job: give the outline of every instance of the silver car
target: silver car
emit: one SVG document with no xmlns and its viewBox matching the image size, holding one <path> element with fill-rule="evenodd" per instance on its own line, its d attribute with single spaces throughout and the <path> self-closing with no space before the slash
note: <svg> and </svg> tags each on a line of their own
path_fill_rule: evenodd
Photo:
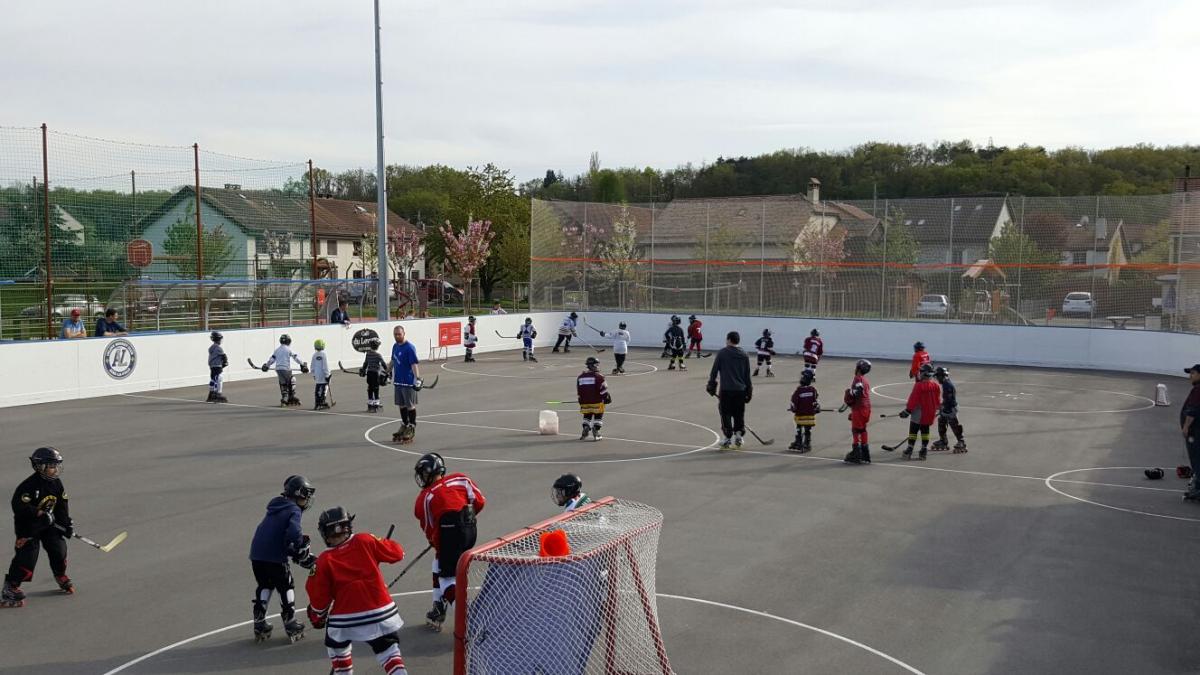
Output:
<svg viewBox="0 0 1200 675">
<path fill-rule="evenodd" d="M 946 295 L 936 294 L 929 294 L 921 297 L 916 306 L 915 313 L 916 316 L 937 317 L 944 318 L 949 316 L 950 310 L 950 305 Z"/>
<path fill-rule="evenodd" d="M 1095 304 L 1091 292 L 1070 292 L 1065 297 L 1062 306 L 1062 316 L 1076 315 L 1091 316 L 1095 313 Z"/>
</svg>

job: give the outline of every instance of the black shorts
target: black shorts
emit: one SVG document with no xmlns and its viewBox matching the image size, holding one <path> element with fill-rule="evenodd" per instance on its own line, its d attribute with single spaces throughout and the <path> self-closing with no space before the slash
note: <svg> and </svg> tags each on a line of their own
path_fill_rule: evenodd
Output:
<svg viewBox="0 0 1200 675">
<path fill-rule="evenodd" d="M 443 514 L 440 522 L 439 543 L 437 554 L 439 577 L 450 578 L 456 576 L 456 569 L 461 555 L 475 546 L 477 534 L 475 518 L 472 510 L 465 510 L 461 512 Z"/>
</svg>

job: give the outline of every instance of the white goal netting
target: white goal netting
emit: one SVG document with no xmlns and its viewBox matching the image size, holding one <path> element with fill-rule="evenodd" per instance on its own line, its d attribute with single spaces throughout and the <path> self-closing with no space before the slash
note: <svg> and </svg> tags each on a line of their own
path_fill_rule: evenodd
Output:
<svg viewBox="0 0 1200 675">
<path fill-rule="evenodd" d="M 455 674 L 485 675 L 672 674 L 657 617 L 655 571 L 658 543 L 663 517 L 657 508 L 609 497 L 483 545 L 463 555 L 458 571 Z M 552 530 L 564 531 L 571 550 L 568 556 L 540 557 L 541 534 Z"/>
</svg>

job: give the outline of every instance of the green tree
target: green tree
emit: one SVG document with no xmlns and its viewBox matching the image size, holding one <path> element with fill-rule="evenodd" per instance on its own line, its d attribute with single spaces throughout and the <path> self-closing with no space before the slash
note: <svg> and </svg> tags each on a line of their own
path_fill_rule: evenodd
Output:
<svg viewBox="0 0 1200 675">
<path fill-rule="evenodd" d="M 167 228 L 166 235 L 163 246 L 165 252 L 173 258 L 170 263 L 177 276 L 184 279 L 193 279 L 196 275 L 196 260 L 198 251 L 194 207 L 190 202 L 184 215 Z M 211 228 L 205 228 L 203 232 L 203 274 L 206 279 L 219 276 L 230 264 L 233 247 L 232 237 L 225 233 L 221 225 Z"/>
<path fill-rule="evenodd" d="M 896 210 L 884 225 L 884 237 L 878 241 L 871 242 L 867 246 L 866 252 L 868 261 L 882 263 L 900 265 L 915 265 L 918 259 L 919 244 L 911 228 L 904 224 L 904 215 L 902 211 Z"/>
<path fill-rule="evenodd" d="M 1003 228 L 1000 235 L 989 242 L 989 259 L 1002 268 L 1011 281 L 1020 278 L 1021 296 L 1028 299 L 1043 296 L 1061 276 L 1060 272 L 1052 267 L 1060 263 L 1059 254 L 1041 248 L 1035 240 L 1021 230 L 1016 224 L 1010 223 Z"/>
</svg>

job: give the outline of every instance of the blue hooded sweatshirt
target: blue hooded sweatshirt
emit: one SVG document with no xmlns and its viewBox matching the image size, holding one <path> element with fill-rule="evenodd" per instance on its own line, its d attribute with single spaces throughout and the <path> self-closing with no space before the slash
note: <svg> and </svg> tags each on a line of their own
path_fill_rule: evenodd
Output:
<svg viewBox="0 0 1200 675">
<path fill-rule="evenodd" d="M 267 505 L 266 514 L 256 530 L 252 541 L 249 559 L 255 561 L 285 563 L 290 556 L 303 547 L 301 524 L 302 509 L 293 501 L 282 496 L 276 496 Z"/>
</svg>

